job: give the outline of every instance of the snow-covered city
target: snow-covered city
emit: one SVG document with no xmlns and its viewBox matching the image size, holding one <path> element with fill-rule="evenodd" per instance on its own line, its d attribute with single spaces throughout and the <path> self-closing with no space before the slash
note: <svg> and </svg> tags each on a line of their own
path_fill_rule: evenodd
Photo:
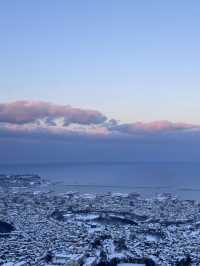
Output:
<svg viewBox="0 0 200 266">
<path fill-rule="evenodd" d="M 86 194 L 75 192 L 58 193 L 44 188 L 47 184 L 38 176 L 25 175 L 1 176 L 0 212 L 0 265 L 7 266 L 22 266 L 31 265 L 35 266 L 66 265 L 84 266 L 135 265 L 158 265 L 162 266 L 169 265 L 200 265 L 200 204 L 192 200 L 181 200 L 167 193 L 158 195 L 148 199 L 137 193 L 122 194 L 118 193 Z"/>
</svg>

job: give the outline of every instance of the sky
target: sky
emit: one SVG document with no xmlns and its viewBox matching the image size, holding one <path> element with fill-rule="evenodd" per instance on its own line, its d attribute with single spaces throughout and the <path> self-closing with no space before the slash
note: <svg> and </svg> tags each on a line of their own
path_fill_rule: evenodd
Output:
<svg viewBox="0 0 200 266">
<path fill-rule="evenodd" d="M 124 160 L 170 160 L 198 160 L 199 154 L 195 148 L 199 142 L 200 108 L 199 102 L 200 96 L 200 18 L 199 14 L 200 2 L 196 0 L 192 1 L 181 0 L 173 1 L 146 0 L 136 1 L 128 0 L 124 1 L 104 0 L 99 1 L 85 0 L 68 1 L 38 0 L 33 1 L 19 0 L 9 0 L 0 2 L 0 76 L 0 142 L 5 152 L 1 157 L 5 160 L 18 160 L 17 152 L 23 143 L 26 150 L 31 150 L 27 160 L 35 160 L 37 152 L 33 150 L 35 141 L 41 141 L 46 148 L 60 151 L 48 160 L 61 160 L 65 158 L 82 160 L 86 155 L 79 156 L 81 148 L 76 139 L 87 143 L 87 159 L 99 158 L 99 152 L 103 153 L 107 160 L 121 160 L 121 156 L 115 156 L 123 150 Z M 47 155 L 44 149 L 41 153 L 43 160 Z M 74 151 L 70 157 L 66 150 Z M 165 144 L 171 141 L 167 151 Z M 188 156 L 183 156 L 184 148 Z M 13 145 L 18 147 L 12 152 Z M 59 142 L 65 142 L 65 148 Z M 145 143 L 151 143 L 148 147 Z M 22 156 L 20 160 L 27 158 Z"/>
</svg>

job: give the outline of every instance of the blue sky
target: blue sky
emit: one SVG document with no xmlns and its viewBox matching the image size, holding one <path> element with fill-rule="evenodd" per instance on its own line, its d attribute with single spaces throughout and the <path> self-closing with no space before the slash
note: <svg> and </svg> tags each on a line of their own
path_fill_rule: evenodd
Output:
<svg viewBox="0 0 200 266">
<path fill-rule="evenodd" d="M 172 0 L 165 1 L 155 0 L 96 1 L 90 0 L 60 1 L 46 0 L 7 0 L 0 2 L 0 74 L 0 143 L 1 151 L 0 158 L 2 162 L 31 161 L 85 160 L 148 161 L 199 161 L 200 155 L 199 147 L 200 139 L 200 87 L 200 28 L 200 1 Z M 139 120 L 143 123 L 134 123 Z M 169 120 L 169 122 L 158 120 Z"/>
<path fill-rule="evenodd" d="M 50 101 L 59 104 L 68 104 L 82 108 L 90 108 L 98 110 L 109 116 L 125 122 L 162 120 L 166 120 L 200 124 L 200 107 L 199 103 L 200 95 L 200 18 L 199 14 L 200 2 L 183 0 L 171 1 L 146 0 L 136 1 L 129 0 L 123 1 L 98 1 L 86 0 L 68 1 L 36 0 L 32 1 L 20 0 L 8 0 L 0 2 L 0 32 L 1 36 L 0 49 L 0 71 L 1 75 L 0 86 L 0 98 L 1 102 L 25 99 Z"/>
</svg>

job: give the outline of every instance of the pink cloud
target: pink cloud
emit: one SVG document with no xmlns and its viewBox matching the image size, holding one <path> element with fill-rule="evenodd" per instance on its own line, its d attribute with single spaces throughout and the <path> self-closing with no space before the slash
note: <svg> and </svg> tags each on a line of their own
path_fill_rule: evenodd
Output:
<svg viewBox="0 0 200 266">
<path fill-rule="evenodd" d="M 41 101 L 15 101 L 17 102 L 4 103 L 0 103 L 0 122 L 6 123 L 17 124 L 22 124 L 33 123 L 39 120 L 44 120 L 48 124 L 53 125 L 56 119 L 64 119 L 64 125 L 68 125 L 74 123 L 85 125 L 95 124 L 99 124 L 105 121 L 106 117 L 98 111 L 92 110 L 88 110 L 77 108 L 72 107 L 68 105 L 59 105 Z"/>
<path fill-rule="evenodd" d="M 181 131 L 194 130 L 200 130 L 200 126 L 199 125 L 195 125 L 183 123 L 175 123 L 168 121 L 164 121 L 156 121 L 148 123 L 138 122 L 134 123 L 120 124 L 115 125 L 110 128 L 113 131 L 131 134 L 142 133 L 156 133 Z"/>
<path fill-rule="evenodd" d="M 47 102 L 37 101 L 15 101 L 17 102 L 4 103 L 0 103 L 0 132 L 2 137 L 27 137 L 25 136 L 39 138 L 41 135 L 51 139 L 53 137 L 64 139 L 75 136 L 82 136 L 114 139 L 118 138 L 123 139 L 132 138 L 143 138 L 147 136 L 154 136 L 158 137 L 160 135 L 165 136 L 169 133 L 173 133 L 173 136 L 179 136 L 183 133 L 194 132 L 200 133 L 200 125 L 195 125 L 183 123 L 175 123 L 168 121 L 156 121 L 149 123 L 140 122 L 123 124 L 114 119 L 108 120 L 107 117 L 100 112 L 95 110 L 90 110 L 72 107 L 68 105 L 60 105 Z"/>
</svg>

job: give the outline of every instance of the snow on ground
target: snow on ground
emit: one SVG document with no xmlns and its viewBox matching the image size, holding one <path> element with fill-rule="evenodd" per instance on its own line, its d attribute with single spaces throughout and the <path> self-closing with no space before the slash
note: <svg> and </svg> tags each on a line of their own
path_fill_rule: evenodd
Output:
<svg viewBox="0 0 200 266">
<path fill-rule="evenodd" d="M 138 264 L 132 263 L 134 264 L 128 263 L 121 263 L 116 266 L 145 266 L 145 264 Z"/>
</svg>

